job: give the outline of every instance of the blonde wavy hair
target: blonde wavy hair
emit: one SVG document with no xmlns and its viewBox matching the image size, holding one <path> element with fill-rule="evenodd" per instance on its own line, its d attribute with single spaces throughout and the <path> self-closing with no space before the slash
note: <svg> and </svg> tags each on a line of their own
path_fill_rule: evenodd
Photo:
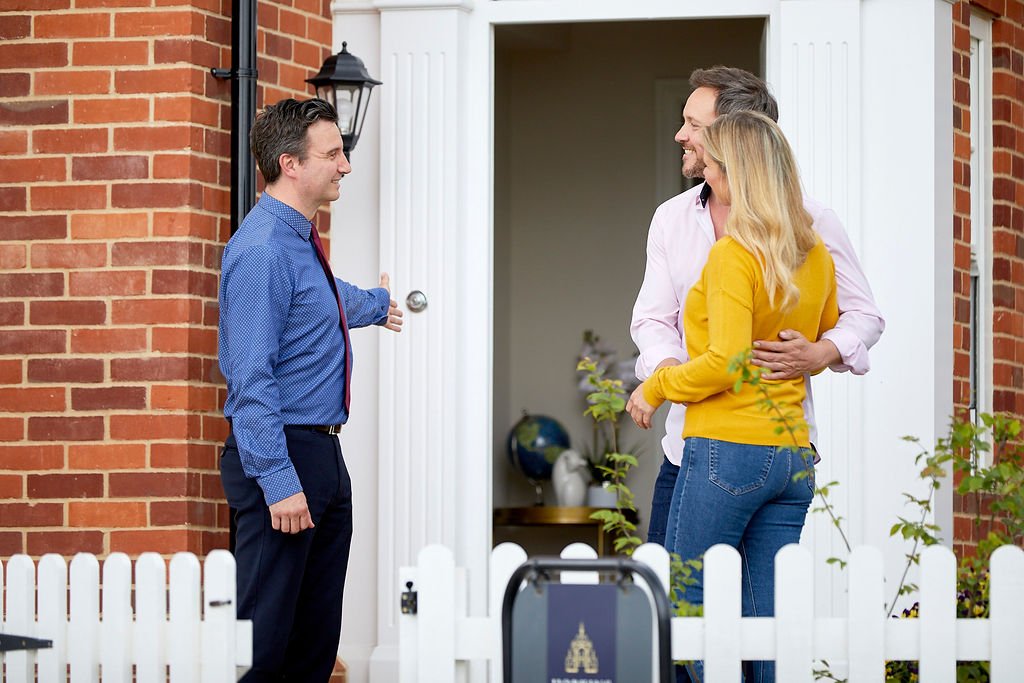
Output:
<svg viewBox="0 0 1024 683">
<path fill-rule="evenodd" d="M 732 202 L 724 231 L 755 256 L 762 264 L 765 286 L 772 306 L 785 311 L 790 310 L 799 300 L 800 292 L 794 283 L 794 275 L 816 243 L 818 237 L 812 228 L 813 219 L 805 209 L 796 163 L 787 140 L 775 122 L 760 112 L 742 111 L 719 116 L 703 133 L 703 142 L 706 152 L 721 168 L 727 179 Z"/>
</svg>

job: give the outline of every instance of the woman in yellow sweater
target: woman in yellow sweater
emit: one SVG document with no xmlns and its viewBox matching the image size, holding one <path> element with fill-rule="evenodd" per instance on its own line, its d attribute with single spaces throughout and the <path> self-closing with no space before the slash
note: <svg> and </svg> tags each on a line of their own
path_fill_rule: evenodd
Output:
<svg viewBox="0 0 1024 683">
<path fill-rule="evenodd" d="M 795 329 L 812 341 L 834 325 L 838 317 L 834 264 L 804 207 L 795 160 L 782 132 L 770 118 L 754 112 L 738 112 L 719 117 L 704 132 L 706 179 L 717 197 L 730 206 L 724 235 L 712 248 L 700 278 L 687 295 L 683 324 L 689 362 L 658 370 L 632 394 L 626 408 L 639 426 L 649 428 L 654 411 L 665 401 L 687 403 L 684 453 L 669 515 L 665 546 L 685 560 L 699 557 L 715 543 L 728 543 L 740 551 L 743 567 L 743 616 L 771 616 L 774 611 L 774 556 L 785 544 L 798 542 L 813 492 L 813 476 L 795 476 L 799 471 L 813 475 L 813 462 L 801 404 L 806 395 L 805 378 L 766 382 L 771 398 L 791 414 L 799 450 L 792 449 L 793 439 L 763 408 L 757 390 L 746 383 L 734 392 L 739 373 L 729 371 L 730 362 L 750 348 L 754 339 L 775 339 L 782 329 Z M 774 681 L 774 662 L 757 662 L 753 668 L 753 681 Z M 703 604 L 702 574 L 682 596 L 692 604 Z M 693 673 L 702 678 L 700 662 Z"/>
</svg>

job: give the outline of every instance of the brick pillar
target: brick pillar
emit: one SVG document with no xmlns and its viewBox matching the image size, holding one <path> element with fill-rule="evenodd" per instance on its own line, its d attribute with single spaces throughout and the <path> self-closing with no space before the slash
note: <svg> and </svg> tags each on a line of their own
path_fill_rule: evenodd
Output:
<svg viewBox="0 0 1024 683">
<path fill-rule="evenodd" d="M 970 401 L 966 360 L 970 347 L 968 310 L 970 229 L 985 229 L 970 224 L 971 201 L 985 201 L 985 197 L 970 197 L 969 135 L 970 125 L 970 47 L 969 31 L 972 6 L 994 14 L 992 37 L 993 95 L 991 106 L 993 122 L 992 136 L 993 220 L 992 248 L 993 310 L 993 410 L 1024 416 L 1024 233 L 1024 123 L 1022 119 L 1024 84 L 1024 0 L 973 0 L 954 4 L 953 64 L 954 68 L 954 276 L 956 360 L 954 370 L 954 410 L 963 410 Z M 981 537 L 988 531 L 973 524 L 979 502 L 973 497 L 954 496 L 954 548 L 958 554 L 973 554 Z"/>
<path fill-rule="evenodd" d="M 187 0 L 173 6 L 126 7 L 76 0 L 0 0 L 0 554 L 76 553 L 207 551 L 227 545 L 227 513 L 217 471 L 218 445 L 225 436 L 223 379 L 217 367 L 217 294 L 220 254 L 229 234 L 230 83 L 212 78 L 209 67 L 230 66 L 231 18 L 221 14 L 223 3 Z M 259 4 L 260 103 L 312 92 L 303 80 L 315 73 L 329 51 L 331 34 L 327 0 L 295 0 L 284 7 L 268 1 Z"/>
</svg>

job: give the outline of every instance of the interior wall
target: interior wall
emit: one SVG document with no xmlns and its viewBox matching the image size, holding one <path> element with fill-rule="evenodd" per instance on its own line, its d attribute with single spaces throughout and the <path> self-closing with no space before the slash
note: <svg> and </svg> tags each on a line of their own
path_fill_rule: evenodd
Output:
<svg viewBox="0 0 1024 683">
<path fill-rule="evenodd" d="M 689 93 L 685 81 L 693 69 L 718 63 L 761 71 L 762 19 L 524 25 L 497 27 L 495 34 L 494 343 L 493 495 L 495 507 L 533 504 L 534 491 L 506 459 L 507 434 L 524 411 L 552 416 L 565 426 L 576 449 L 590 439 L 589 417 L 584 419 L 585 397 L 578 389 L 575 368 L 584 330 L 593 329 L 617 350 L 620 359 L 632 358 L 636 350 L 628 334 L 632 307 L 643 277 L 647 231 L 656 204 L 658 144 L 680 149 L 672 139 L 679 125 L 678 112 L 656 131 L 655 94 L 657 81 L 680 79 L 680 101 Z M 666 409 L 661 409 L 657 426 L 645 434 L 629 423 L 623 428 L 623 445 L 636 445 L 642 463 L 629 481 L 640 509 L 640 533 L 645 536 L 651 492 L 662 458 L 660 443 Z M 555 504 L 550 485 L 546 485 L 546 503 Z"/>
</svg>

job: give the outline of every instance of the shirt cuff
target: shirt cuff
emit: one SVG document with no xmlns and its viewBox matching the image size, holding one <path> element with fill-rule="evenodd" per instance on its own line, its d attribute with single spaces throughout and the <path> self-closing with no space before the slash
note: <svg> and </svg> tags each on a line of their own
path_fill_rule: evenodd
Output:
<svg viewBox="0 0 1024 683">
<path fill-rule="evenodd" d="M 264 499 L 268 506 L 304 490 L 293 466 L 289 465 L 275 472 L 258 477 L 257 482 L 264 494 Z"/>
<path fill-rule="evenodd" d="M 388 313 L 391 299 L 389 291 L 383 287 L 379 287 L 368 290 L 375 298 L 377 304 L 381 311 L 381 317 L 372 323 L 374 325 L 384 325 L 388 319 Z"/>
<path fill-rule="evenodd" d="M 831 341 L 839 351 L 842 361 L 843 362 L 829 366 L 832 371 L 839 372 L 849 371 L 856 375 L 866 374 L 870 368 L 869 360 L 864 344 L 854 333 L 837 328 L 833 328 L 823 333 L 822 338 Z"/>
<path fill-rule="evenodd" d="M 651 376 L 655 371 L 660 363 L 667 358 L 674 358 L 682 363 L 686 362 L 688 359 L 686 352 L 680 347 L 669 344 L 663 344 L 648 348 L 638 356 L 635 367 L 635 372 L 638 379 L 645 380 Z"/>
</svg>

